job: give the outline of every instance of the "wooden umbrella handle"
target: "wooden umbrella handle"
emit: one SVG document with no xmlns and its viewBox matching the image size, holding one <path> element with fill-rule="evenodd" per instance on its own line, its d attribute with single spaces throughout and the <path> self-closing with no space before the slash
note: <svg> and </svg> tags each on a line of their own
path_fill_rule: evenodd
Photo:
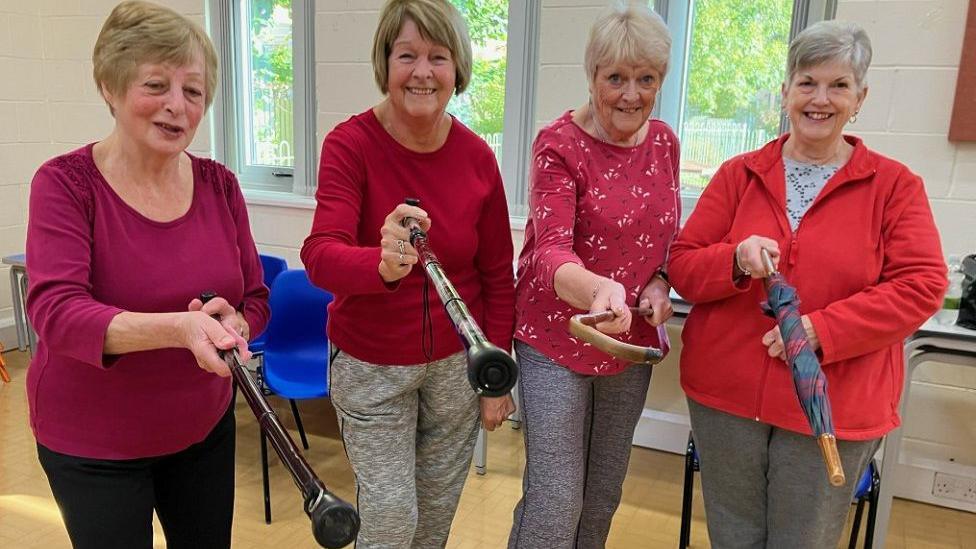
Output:
<svg viewBox="0 0 976 549">
<path fill-rule="evenodd" d="M 835 436 L 827 433 L 821 435 L 817 438 L 827 470 L 829 483 L 835 487 L 844 486 L 846 479 L 838 451 Z"/>
<path fill-rule="evenodd" d="M 569 331 L 575 337 L 592 345 L 598 349 L 614 357 L 631 362 L 652 365 L 661 361 L 664 356 L 661 350 L 653 347 L 643 347 L 619 341 L 597 330 L 593 326 L 601 322 L 612 320 L 615 316 L 612 311 L 605 311 L 600 313 L 580 314 L 574 315 L 569 322 Z M 651 313 L 650 309 L 643 309 L 632 307 L 632 311 L 641 316 L 645 316 Z"/>
</svg>

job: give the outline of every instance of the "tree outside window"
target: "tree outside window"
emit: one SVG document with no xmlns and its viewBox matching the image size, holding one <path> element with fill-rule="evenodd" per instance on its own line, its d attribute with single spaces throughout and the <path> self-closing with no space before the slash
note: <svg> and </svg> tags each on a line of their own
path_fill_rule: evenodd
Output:
<svg viewBox="0 0 976 549">
<path fill-rule="evenodd" d="M 794 0 L 768 0 L 744 2 L 740 0 L 696 0 L 693 5 L 691 29 L 691 48 L 688 56 L 687 79 L 684 91 L 684 112 L 679 128 L 682 144 L 681 178 L 683 189 L 694 194 L 700 194 L 720 164 L 735 155 L 758 148 L 778 135 L 780 119 L 780 88 L 784 75 Z"/>
<path fill-rule="evenodd" d="M 505 100 L 505 89 L 508 13 L 508 0 L 451 0 L 468 24 L 473 52 L 473 71 L 471 83 L 464 94 L 453 97 L 447 109 L 486 141 L 491 147 L 500 163 Z"/>
<path fill-rule="evenodd" d="M 249 20 L 250 48 L 250 106 L 253 126 L 247 149 L 247 163 L 251 165 L 290 167 L 294 166 L 294 125 L 292 19 L 292 0 L 250 0 Z"/>
</svg>

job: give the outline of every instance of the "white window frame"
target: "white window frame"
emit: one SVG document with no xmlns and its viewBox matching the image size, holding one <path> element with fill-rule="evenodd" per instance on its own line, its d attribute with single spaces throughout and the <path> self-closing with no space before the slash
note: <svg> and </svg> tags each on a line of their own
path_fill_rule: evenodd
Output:
<svg viewBox="0 0 976 549">
<path fill-rule="evenodd" d="M 315 117 L 316 112 L 314 50 L 314 0 L 292 0 L 293 88 L 294 168 L 250 166 L 244 164 L 243 141 L 248 124 L 244 117 L 244 78 L 239 69 L 242 56 L 241 6 L 246 0 L 207 0 L 207 22 L 219 57 L 222 77 L 212 110 L 214 120 L 212 137 L 214 156 L 237 174 L 246 194 L 273 195 L 291 194 L 311 197 L 316 187 L 316 173 L 317 159 Z"/>
<path fill-rule="evenodd" d="M 513 228 L 524 228 L 527 218 L 528 206 L 517 201 L 513 197 L 524 197 L 527 203 L 532 144 L 534 137 L 534 123 L 539 61 L 539 44 L 541 13 L 541 3 L 537 0 L 511 0 L 509 4 L 507 42 L 506 76 L 503 129 L 502 158 L 501 169 Z M 517 205 L 520 209 L 524 206 L 525 212 L 516 210 Z"/>
</svg>

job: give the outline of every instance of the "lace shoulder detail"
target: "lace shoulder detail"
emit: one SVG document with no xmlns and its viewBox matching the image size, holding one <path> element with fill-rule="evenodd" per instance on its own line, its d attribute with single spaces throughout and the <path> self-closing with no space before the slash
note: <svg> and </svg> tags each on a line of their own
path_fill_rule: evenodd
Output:
<svg viewBox="0 0 976 549">
<path fill-rule="evenodd" d="M 84 204 L 90 221 L 94 219 L 94 211 L 93 184 L 101 175 L 91 158 L 79 150 L 56 157 L 46 162 L 41 169 L 50 168 L 62 174 L 65 180 L 71 184 L 71 190 L 80 201 Z"/>
<path fill-rule="evenodd" d="M 237 185 L 236 176 L 226 167 L 222 164 L 212 159 L 198 158 L 197 159 L 201 176 L 203 180 L 213 185 L 215 192 L 222 195 L 228 196 L 232 196 Z"/>
</svg>

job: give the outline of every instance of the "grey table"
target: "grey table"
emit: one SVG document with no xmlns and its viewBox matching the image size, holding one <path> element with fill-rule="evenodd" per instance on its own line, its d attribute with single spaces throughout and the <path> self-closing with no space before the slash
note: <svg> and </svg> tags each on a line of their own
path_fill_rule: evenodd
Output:
<svg viewBox="0 0 976 549">
<path fill-rule="evenodd" d="M 900 412 L 903 422 L 902 426 L 889 433 L 884 439 L 878 505 L 878 510 L 873 548 L 883 548 L 889 524 L 893 493 L 892 489 L 893 483 L 897 476 L 907 403 L 909 398 L 913 374 L 918 366 L 926 362 L 936 362 L 967 367 L 976 367 L 976 331 L 959 327 L 954 324 L 956 315 L 948 311 L 943 311 L 925 323 L 906 341 L 905 350 L 906 371 L 903 392 L 900 405 Z"/>
<path fill-rule="evenodd" d="M 18 350 L 25 351 L 29 347 L 32 352 L 36 349 L 36 335 L 29 323 L 26 311 L 27 282 L 26 265 L 26 254 L 17 254 L 3 257 L 0 263 L 10 266 L 10 276 L 11 296 L 13 304 L 16 331 L 17 335 Z"/>
</svg>

